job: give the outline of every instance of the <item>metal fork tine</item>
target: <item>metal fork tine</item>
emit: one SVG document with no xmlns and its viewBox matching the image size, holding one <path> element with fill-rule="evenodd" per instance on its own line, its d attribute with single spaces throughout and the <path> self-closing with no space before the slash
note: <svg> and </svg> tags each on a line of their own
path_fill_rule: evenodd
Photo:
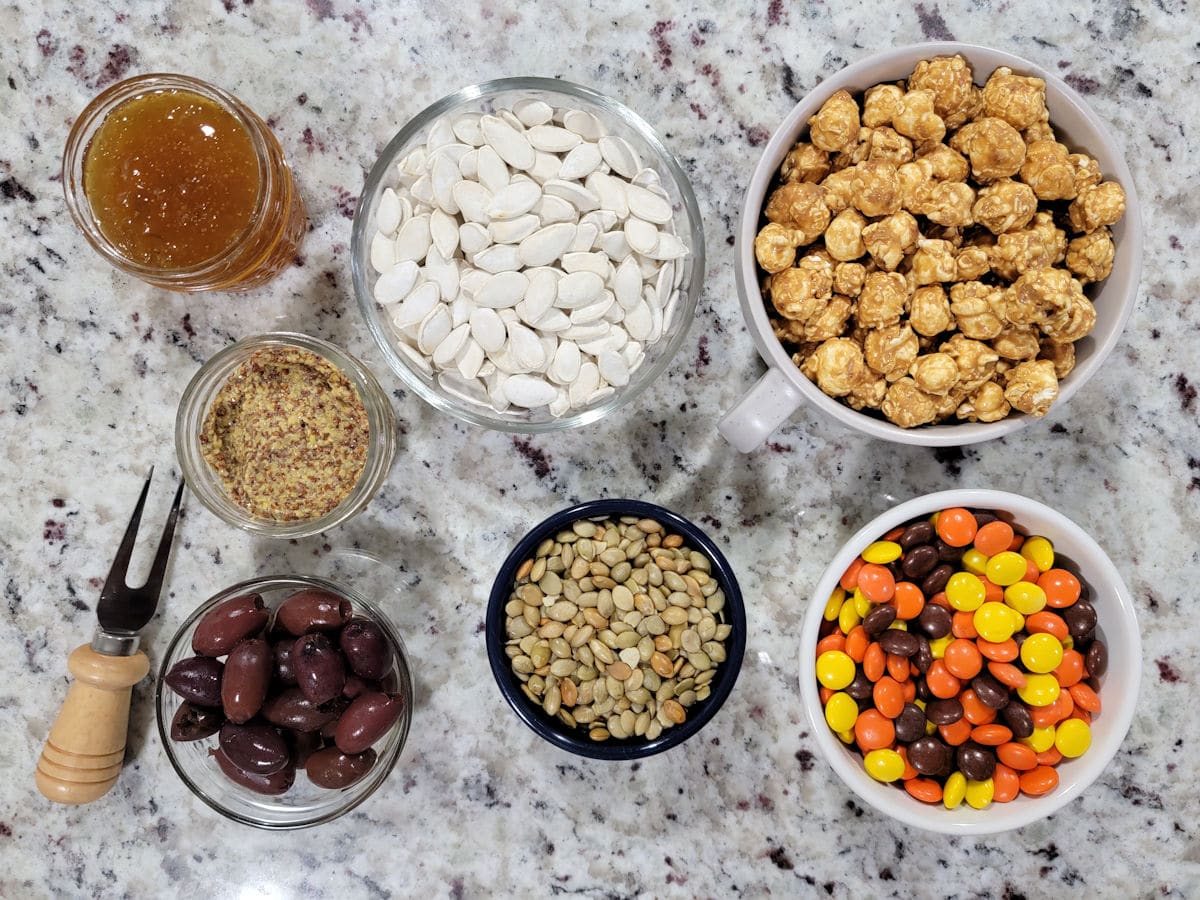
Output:
<svg viewBox="0 0 1200 900">
<path fill-rule="evenodd" d="M 173 535 L 179 512 L 184 486 L 183 480 L 178 487 L 153 560 L 149 576 L 141 590 L 156 598 L 160 591 L 173 541 Z"/>
<path fill-rule="evenodd" d="M 129 564 L 135 544 L 142 514 L 153 474 L 153 466 L 147 476 L 138 501 L 108 575 L 101 593 L 101 602 L 107 599 L 112 599 L 112 595 L 126 587 L 126 578 Z"/>
</svg>

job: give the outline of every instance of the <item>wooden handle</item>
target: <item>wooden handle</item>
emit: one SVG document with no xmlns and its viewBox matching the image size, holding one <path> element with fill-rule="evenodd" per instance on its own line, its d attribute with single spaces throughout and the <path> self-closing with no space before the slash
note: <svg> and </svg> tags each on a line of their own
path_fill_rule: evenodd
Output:
<svg viewBox="0 0 1200 900">
<path fill-rule="evenodd" d="M 52 728 L 37 765 L 36 782 L 41 793 L 53 802 L 79 804 L 90 802 L 106 794 L 116 782 L 124 759 L 132 687 L 148 674 L 149 664 L 146 653 L 138 652 L 132 656 L 110 656 L 98 653 L 86 644 L 74 649 L 68 660 L 68 668 L 74 678 L 62 708 Z"/>
</svg>

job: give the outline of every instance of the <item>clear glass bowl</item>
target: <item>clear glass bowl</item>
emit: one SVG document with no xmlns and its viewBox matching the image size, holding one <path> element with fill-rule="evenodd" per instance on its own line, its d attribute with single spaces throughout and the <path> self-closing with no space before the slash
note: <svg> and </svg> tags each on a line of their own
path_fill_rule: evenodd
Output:
<svg viewBox="0 0 1200 900">
<path fill-rule="evenodd" d="M 349 588 L 321 578 L 297 575 L 260 577 L 229 586 L 199 606 L 178 629 L 163 658 L 156 687 L 155 700 L 159 736 L 171 764 L 186 786 L 209 806 L 229 819 L 256 827 L 275 830 L 294 829 L 326 823 L 358 806 L 386 780 L 404 747 L 411 723 L 413 692 L 411 671 L 404 643 L 378 606 Z M 251 591 L 261 594 L 267 607 L 273 610 L 291 593 L 308 588 L 320 588 L 340 595 L 351 602 L 355 614 L 374 620 L 383 630 L 394 650 L 393 670 L 385 678 L 393 679 L 403 702 L 403 713 L 387 734 L 373 746 L 378 756 L 375 765 L 363 779 L 339 791 L 314 786 L 300 770 L 293 786 L 287 793 L 276 796 L 261 795 L 229 780 L 208 753 L 217 746 L 217 735 L 193 742 L 173 742 L 169 736 L 171 721 L 182 701 L 165 683 L 162 677 L 180 660 L 194 655 L 190 644 L 197 623 L 211 608 L 228 599 Z"/>
<path fill-rule="evenodd" d="M 599 420 L 646 390 L 665 370 L 684 339 L 696 309 L 705 270 L 703 225 L 693 190 L 678 160 L 646 121 L 619 102 L 587 88 L 568 82 L 545 78 L 517 77 L 494 80 L 466 87 L 435 102 L 412 119 L 388 143 L 369 174 L 353 222 L 351 260 L 356 297 L 370 331 L 390 366 L 409 389 L 435 408 L 469 423 L 507 432 L 538 433 L 580 426 Z M 689 253 L 683 260 L 682 301 L 672 322 L 658 342 L 646 348 L 646 357 L 625 386 L 610 396 L 555 419 L 545 410 L 496 412 L 490 408 L 465 401 L 446 391 L 435 378 L 415 368 L 401 350 L 372 293 L 377 276 L 368 261 L 379 200 L 385 188 L 396 184 L 395 164 L 427 138 L 431 126 L 444 115 L 489 111 L 531 96 L 555 106 L 573 106 L 598 116 L 610 133 L 627 139 L 658 174 L 674 208 L 676 233 L 688 245 Z"/>
<path fill-rule="evenodd" d="M 215 354 L 200 368 L 183 393 L 177 413 L 175 433 L 176 451 L 187 487 L 209 510 L 227 523 L 264 536 L 293 539 L 314 535 L 345 521 L 362 510 L 383 484 L 394 458 L 396 449 L 395 416 L 388 397 L 371 372 L 358 360 L 333 344 L 300 333 L 275 332 L 245 338 Z M 221 480 L 204 459 L 200 445 L 201 430 L 215 396 L 235 370 L 255 352 L 270 347 L 292 347 L 309 351 L 324 359 L 344 374 L 354 386 L 366 409 L 370 438 L 364 470 L 351 493 L 334 509 L 320 518 L 295 521 L 276 521 L 254 515 L 233 501 Z"/>
</svg>

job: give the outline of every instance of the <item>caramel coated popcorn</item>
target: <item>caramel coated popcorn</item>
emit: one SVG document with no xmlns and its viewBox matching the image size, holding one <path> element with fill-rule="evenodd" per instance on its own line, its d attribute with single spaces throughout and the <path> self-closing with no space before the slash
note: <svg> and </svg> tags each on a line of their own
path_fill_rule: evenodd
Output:
<svg viewBox="0 0 1200 900">
<path fill-rule="evenodd" d="M 1127 200 L 1119 183 L 1104 180 L 1097 160 L 1061 142 L 1050 121 L 1043 80 L 999 67 L 980 86 L 961 55 L 922 60 L 905 81 L 875 85 L 857 97 L 839 90 L 808 120 L 809 130 L 787 155 L 764 209 L 764 223 L 754 243 L 774 332 L 799 368 L 827 394 L 906 428 L 946 421 L 995 422 L 1014 412 L 1043 416 L 1058 395 L 1058 383 L 1075 368 L 1075 342 L 1092 332 L 1097 312 L 1083 289 L 1109 277 L 1116 256 L 1111 227 L 1123 217 Z"/>
</svg>

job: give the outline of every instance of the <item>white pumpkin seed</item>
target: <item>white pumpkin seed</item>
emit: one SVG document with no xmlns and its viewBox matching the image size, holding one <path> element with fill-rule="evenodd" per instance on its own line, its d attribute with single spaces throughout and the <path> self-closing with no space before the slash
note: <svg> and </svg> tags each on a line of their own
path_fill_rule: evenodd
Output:
<svg viewBox="0 0 1200 900">
<path fill-rule="evenodd" d="M 522 267 L 518 246 L 509 244 L 494 244 L 473 255 L 472 263 L 479 268 L 489 273 L 514 272 Z"/>
<path fill-rule="evenodd" d="M 543 190 L 548 194 L 566 199 L 579 213 L 585 213 L 597 209 L 600 204 L 599 198 L 588 188 L 575 182 L 561 179 L 550 179 L 543 186 Z"/>
<path fill-rule="evenodd" d="M 387 271 L 396 263 L 395 254 L 395 242 L 393 238 L 382 232 L 377 232 L 372 239 L 370 250 L 370 262 L 372 267 L 376 272 L 381 274 Z"/>
<path fill-rule="evenodd" d="M 542 196 L 542 190 L 536 183 L 526 180 L 519 181 L 513 180 L 505 187 L 494 193 L 486 211 L 491 220 L 511 220 L 519 217 L 532 210 Z"/>
<path fill-rule="evenodd" d="M 582 110 L 574 109 L 568 109 L 563 114 L 562 121 L 563 127 L 589 141 L 596 141 L 604 134 L 603 129 L 598 119 L 592 114 Z"/>
<path fill-rule="evenodd" d="M 539 124 L 529 128 L 526 138 L 535 149 L 551 153 L 566 153 L 580 144 L 581 140 L 579 135 L 567 129 L 547 124 Z"/>
<path fill-rule="evenodd" d="M 588 142 L 580 143 L 568 152 L 561 162 L 558 173 L 558 177 L 564 180 L 582 180 L 592 173 L 602 163 L 602 157 L 599 149 L 596 144 Z"/>
<path fill-rule="evenodd" d="M 532 214 L 525 214 L 506 221 L 494 219 L 488 227 L 489 236 L 495 243 L 518 243 L 538 229 L 540 225 L 538 217 Z"/>
<path fill-rule="evenodd" d="M 576 225 L 563 222 L 548 225 L 539 229 L 521 241 L 519 247 L 519 256 L 524 266 L 546 266 L 558 259 L 570 245 L 576 234 Z"/>
<path fill-rule="evenodd" d="M 392 235 L 399 226 L 401 219 L 401 210 L 399 198 L 395 191 L 389 187 L 384 190 L 380 197 L 376 213 L 376 225 L 379 231 L 386 235 Z"/>
<path fill-rule="evenodd" d="M 438 344 L 433 353 L 432 359 L 435 366 L 444 367 L 448 365 L 453 361 L 468 339 L 470 328 L 466 323 L 452 329 L 446 337 Z"/>
<path fill-rule="evenodd" d="M 665 224 L 670 222 L 672 218 L 672 210 L 669 202 L 646 188 L 631 184 L 624 187 L 631 214 L 641 219 L 657 224 Z"/>
<path fill-rule="evenodd" d="M 567 309 L 576 309 L 598 299 L 604 289 L 604 280 L 594 272 L 586 271 L 581 271 L 565 275 L 558 283 L 558 306 Z"/>
<path fill-rule="evenodd" d="M 574 381 L 579 374 L 582 358 L 577 344 L 571 341 L 562 341 L 555 352 L 550 371 L 551 377 L 560 384 L 568 384 Z"/>
<path fill-rule="evenodd" d="M 658 229 L 652 224 L 635 217 L 631 217 L 624 223 L 624 235 L 631 249 L 637 253 L 645 255 L 654 249 L 658 242 Z"/>
<path fill-rule="evenodd" d="M 534 150 L 527 139 L 509 122 L 497 116 L 483 116 L 481 120 L 481 129 L 486 142 L 507 164 L 519 169 L 526 169 L 534 165 Z"/>
<path fill-rule="evenodd" d="M 487 210 L 492 198 L 492 193 L 480 183 L 469 181 L 459 181 L 452 187 L 452 196 L 460 211 L 466 220 L 484 225 L 489 224 L 490 220 Z"/>
<path fill-rule="evenodd" d="M 578 214 L 574 206 L 563 198 L 551 195 L 544 194 L 533 210 L 544 225 L 560 223 L 569 223 L 574 224 Z"/>
<path fill-rule="evenodd" d="M 487 307 L 478 307 L 470 316 L 471 335 L 483 350 L 489 353 L 496 351 L 503 347 L 507 336 L 506 327 L 494 309 Z"/>
<path fill-rule="evenodd" d="M 488 229 L 481 224 L 474 222 L 468 222 L 458 227 L 459 242 L 464 252 L 469 255 L 473 255 L 490 245 L 491 241 Z"/>
<path fill-rule="evenodd" d="M 524 274 L 514 271 L 506 271 L 491 275 L 475 295 L 474 299 L 481 306 L 497 309 L 513 307 L 523 297 L 529 282 Z"/>
<path fill-rule="evenodd" d="M 430 215 L 418 215 L 406 221 L 400 229 L 395 246 L 395 257 L 399 262 L 410 261 L 418 262 L 424 259 L 431 245 L 430 224 Z"/>
<path fill-rule="evenodd" d="M 521 374 L 509 376 L 504 383 L 504 393 L 508 400 L 514 405 L 529 409 L 540 407 L 552 402 L 558 394 L 556 388 L 540 377 Z"/>
<path fill-rule="evenodd" d="M 443 304 L 438 304 L 420 324 L 417 336 L 418 348 L 421 352 L 430 355 L 443 340 L 449 335 L 451 328 L 451 318 L 447 307 Z"/>
<path fill-rule="evenodd" d="M 553 119 L 554 111 L 550 105 L 539 99 L 530 98 L 517 101 L 513 106 L 512 112 L 525 127 L 530 128 L 548 123 Z"/>
<path fill-rule="evenodd" d="M 607 278 L 612 269 L 611 263 L 606 254 L 589 252 L 569 252 L 563 254 L 562 259 L 563 270 L 569 274 L 584 271 L 593 272 L 603 279 Z"/>
<path fill-rule="evenodd" d="M 628 365 L 622 356 L 613 351 L 607 351 L 599 355 L 597 362 L 599 373 L 603 379 L 611 385 L 617 387 L 622 387 L 628 383 L 629 379 Z"/>
<path fill-rule="evenodd" d="M 435 209 L 430 215 L 430 232 L 433 245 L 437 248 L 443 259 L 452 259 L 459 245 L 459 229 L 456 218 L 441 209 Z"/>
<path fill-rule="evenodd" d="M 598 142 L 603 159 L 615 172 L 627 179 L 633 178 L 642 167 L 640 158 L 632 146 L 625 139 L 611 135 L 607 135 L 600 138 Z"/>
<path fill-rule="evenodd" d="M 419 269 L 415 261 L 405 260 L 394 265 L 381 275 L 375 284 L 373 293 L 377 302 L 386 305 L 400 301 L 410 292 L 415 284 L 419 274 Z"/>
</svg>

